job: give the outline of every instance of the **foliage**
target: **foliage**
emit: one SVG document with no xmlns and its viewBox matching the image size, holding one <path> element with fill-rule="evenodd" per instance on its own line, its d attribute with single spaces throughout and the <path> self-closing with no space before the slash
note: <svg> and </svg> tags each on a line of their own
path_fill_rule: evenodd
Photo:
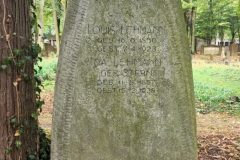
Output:
<svg viewBox="0 0 240 160">
<path fill-rule="evenodd" d="M 182 1 L 182 6 L 184 10 L 191 9 L 193 7 L 195 7 L 195 3 L 193 2 L 188 2 L 184 0 L 180 0 Z"/>
<path fill-rule="evenodd" d="M 44 90 L 52 91 L 54 87 L 55 83 L 55 79 L 57 68 L 57 58 L 44 58 L 42 62 L 39 64 L 43 67 L 40 70 L 36 68 L 37 72 L 37 75 L 41 80 L 43 82 Z"/>
<path fill-rule="evenodd" d="M 54 29 L 53 11 L 52 3 L 55 2 L 55 3 L 57 7 L 57 15 L 58 17 L 61 21 L 60 26 L 61 24 L 60 29 L 64 28 L 63 27 L 63 17 L 64 13 L 62 5 L 63 2 L 62 2 L 58 0 L 44 0 L 44 26 L 43 28 L 44 30 L 44 38 L 48 38 L 55 34 Z M 36 9 L 35 13 L 36 13 L 38 19 L 39 19 L 40 11 L 40 2 L 43 1 L 43 0 L 36 0 L 35 3 Z"/>
<path fill-rule="evenodd" d="M 46 133 L 47 132 L 42 129 L 39 129 L 39 140 L 40 144 L 39 149 L 39 160 L 50 160 L 50 146 L 51 142 L 50 137 L 49 139 Z"/>
<path fill-rule="evenodd" d="M 191 3 L 182 2 L 183 6 L 184 9 L 188 9 L 194 6 L 197 10 L 196 17 L 196 23 L 195 27 L 196 31 L 196 36 L 204 39 L 208 41 L 209 42 L 213 39 L 217 37 L 223 39 L 225 35 L 225 37 L 231 39 L 229 40 L 234 40 L 235 37 L 236 39 L 236 35 L 240 36 L 239 34 L 240 22 L 240 1 L 238 0 L 220 0 L 222 1 L 216 0 L 195 0 L 190 2 Z"/>
<path fill-rule="evenodd" d="M 214 87 L 210 85 L 205 84 L 200 82 L 195 82 L 194 86 L 195 90 L 195 95 L 199 101 L 203 102 L 211 106 L 212 105 L 219 105 L 217 104 L 226 102 L 226 98 L 231 97 L 229 96 L 234 95 L 232 94 L 234 93 L 227 89 L 219 87 Z"/>
<path fill-rule="evenodd" d="M 43 61 L 39 64 L 43 67 L 42 68 L 41 70 L 37 70 L 37 74 L 40 78 L 41 79 L 45 81 L 48 80 L 52 81 L 55 80 L 56 73 L 57 67 L 57 60 L 56 58 L 52 58 L 46 59 L 45 57 L 44 61 Z"/>
<path fill-rule="evenodd" d="M 50 160 L 50 149 L 51 141 L 46 132 L 46 131 L 41 128 L 40 127 L 38 131 L 39 137 L 39 149 L 38 158 L 35 157 L 38 157 L 34 154 L 29 154 L 27 158 L 27 160 Z"/>
</svg>

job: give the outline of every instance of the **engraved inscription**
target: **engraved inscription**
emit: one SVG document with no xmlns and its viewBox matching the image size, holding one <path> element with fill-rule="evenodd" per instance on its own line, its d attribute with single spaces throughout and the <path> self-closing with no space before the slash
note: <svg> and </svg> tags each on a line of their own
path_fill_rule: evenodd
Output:
<svg viewBox="0 0 240 160">
<path fill-rule="evenodd" d="M 91 77 L 86 81 L 88 81 L 87 85 L 91 85 L 99 94 L 121 93 L 142 94 L 154 94 L 158 92 L 156 84 L 157 80 L 155 76 L 160 69 L 164 58 L 162 52 L 163 52 L 159 46 L 164 40 L 164 29 L 160 26 L 148 26 L 128 25 L 123 26 L 111 25 L 112 26 L 94 25 L 88 24 L 85 33 L 85 41 L 91 56 L 84 59 L 84 63 L 90 65 L 97 72 L 97 78 Z"/>
</svg>

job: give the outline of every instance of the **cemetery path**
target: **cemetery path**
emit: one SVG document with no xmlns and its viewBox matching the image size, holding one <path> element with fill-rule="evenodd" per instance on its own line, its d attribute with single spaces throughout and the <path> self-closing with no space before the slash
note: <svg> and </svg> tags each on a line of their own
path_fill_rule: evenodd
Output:
<svg viewBox="0 0 240 160">
<path fill-rule="evenodd" d="M 44 104 L 42 112 L 39 118 L 39 122 L 41 127 L 45 129 L 50 131 L 51 130 L 52 122 L 53 105 L 53 101 L 54 93 L 49 91 L 50 92 L 46 92 L 46 91 L 41 94 L 42 98 L 43 99 L 45 104 Z"/>
<path fill-rule="evenodd" d="M 240 160 L 240 117 L 236 117 L 226 114 L 215 113 L 203 114 L 197 113 L 197 130 L 199 150 L 199 160 L 221 160 L 225 159 Z M 52 118 L 53 104 L 53 92 L 45 92 L 41 94 L 43 99 L 44 99 L 45 103 L 43 110 L 39 118 L 40 126 L 49 132 L 51 131 Z"/>
</svg>

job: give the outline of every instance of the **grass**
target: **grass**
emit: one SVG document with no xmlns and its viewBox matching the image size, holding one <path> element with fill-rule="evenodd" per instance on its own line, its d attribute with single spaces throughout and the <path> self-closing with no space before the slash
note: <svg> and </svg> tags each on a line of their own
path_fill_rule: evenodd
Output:
<svg viewBox="0 0 240 160">
<path fill-rule="evenodd" d="M 240 68 L 238 67 L 233 67 L 225 65 L 217 65 L 209 64 L 206 64 L 202 65 L 194 65 L 193 68 L 194 82 L 199 83 L 205 84 L 216 88 L 226 89 L 230 91 L 234 94 L 236 95 L 240 95 Z"/>
<path fill-rule="evenodd" d="M 196 107 L 197 111 L 205 113 L 213 111 L 222 112 L 226 112 L 228 113 L 240 115 L 240 103 L 230 100 L 231 97 L 236 96 L 240 96 L 240 67 L 232 67 L 227 65 L 209 64 L 203 64 L 201 65 L 193 65 L 193 69 L 194 85 L 195 95 L 197 103 Z M 53 91 L 54 89 L 57 64 L 57 58 L 44 58 L 40 65 L 43 69 L 37 74 L 43 79 L 44 90 Z"/>
<path fill-rule="evenodd" d="M 240 95 L 240 67 L 234 67 L 226 65 L 210 64 L 204 64 L 202 65 L 193 65 L 193 72 L 194 82 L 195 96 L 200 105 L 197 105 L 197 110 L 201 112 L 209 112 L 214 111 L 221 112 L 225 112 L 233 114 L 240 115 L 240 104 L 232 99 L 236 96 L 239 97 Z"/>
</svg>

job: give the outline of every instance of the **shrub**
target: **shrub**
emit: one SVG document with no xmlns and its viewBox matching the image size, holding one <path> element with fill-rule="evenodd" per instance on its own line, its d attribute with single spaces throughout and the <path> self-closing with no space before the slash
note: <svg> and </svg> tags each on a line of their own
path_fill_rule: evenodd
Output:
<svg viewBox="0 0 240 160">
<path fill-rule="evenodd" d="M 43 80 L 55 80 L 56 73 L 57 67 L 57 60 L 55 57 L 54 59 L 52 58 L 50 59 L 45 59 L 39 64 L 42 68 L 42 69 L 37 71 L 37 76 L 38 76 Z"/>
</svg>

